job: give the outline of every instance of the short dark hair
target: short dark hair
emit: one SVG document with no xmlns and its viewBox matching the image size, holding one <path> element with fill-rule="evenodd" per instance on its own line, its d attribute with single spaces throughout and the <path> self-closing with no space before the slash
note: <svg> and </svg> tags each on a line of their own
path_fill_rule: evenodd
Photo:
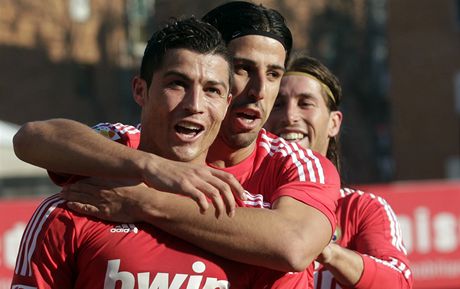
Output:
<svg viewBox="0 0 460 289">
<path fill-rule="evenodd" d="M 278 11 L 248 2 L 242 1 L 234 1 L 218 6 L 207 13 L 202 19 L 215 27 L 219 30 L 227 44 L 232 40 L 238 36 L 258 34 L 271 37 L 281 42 L 286 50 L 286 59 L 288 59 L 293 43 L 291 31 L 287 26 L 284 17 Z"/>
<path fill-rule="evenodd" d="M 233 86 L 233 71 L 232 58 L 227 49 L 226 44 L 218 30 L 210 24 L 198 19 L 192 17 L 184 19 L 171 19 L 169 23 L 161 29 L 154 33 L 148 42 L 145 49 L 140 70 L 140 77 L 147 82 L 148 87 L 150 87 L 154 72 L 160 68 L 163 63 L 164 57 L 167 51 L 171 49 L 177 49 L 181 48 L 204 54 L 212 54 L 221 56 L 229 63 L 229 87 Z"/>
<path fill-rule="evenodd" d="M 304 54 L 298 54 L 291 59 L 288 63 L 287 72 L 291 71 L 302 72 L 312 75 L 329 88 L 334 98 L 325 95 L 324 98 L 329 111 L 338 111 L 339 109 L 342 98 L 342 91 L 340 83 L 337 77 L 324 65 L 318 60 Z M 334 163 L 338 171 L 340 171 L 341 166 L 339 137 L 338 135 L 330 139 L 326 155 L 329 160 Z"/>
</svg>

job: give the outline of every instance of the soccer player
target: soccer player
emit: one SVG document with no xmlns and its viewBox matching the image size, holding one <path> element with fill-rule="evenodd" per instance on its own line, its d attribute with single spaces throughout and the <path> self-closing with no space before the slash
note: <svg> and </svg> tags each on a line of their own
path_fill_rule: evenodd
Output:
<svg viewBox="0 0 460 289">
<path fill-rule="evenodd" d="M 304 271 L 314 260 L 331 239 L 335 224 L 335 210 L 340 187 L 340 180 L 334 166 L 323 156 L 287 143 L 262 129 L 275 101 L 287 56 L 292 46 L 291 34 L 283 18 L 277 11 L 247 2 L 236 1 L 222 5 L 209 12 L 203 19 L 216 27 L 221 32 L 234 59 L 235 79 L 232 91 L 233 98 L 217 138 L 208 152 L 207 162 L 211 168 L 187 166 L 147 154 L 133 156 L 132 150 L 95 134 L 85 126 L 69 121 L 51 121 L 30 123 L 22 127 L 15 140 L 15 149 L 21 159 L 54 171 L 84 175 L 134 178 L 147 184 L 150 188 L 139 186 L 126 189 L 121 186 L 117 188 L 87 180 L 65 188 L 67 198 L 87 204 L 73 206 L 81 212 L 112 220 L 126 222 L 145 221 L 218 255 L 237 261 L 266 267 L 282 271 Z M 247 192 L 245 204 L 256 208 L 237 207 L 233 217 L 223 214 L 215 218 L 220 203 L 230 204 L 226 193 L 232 186 L 226 185 L 228 174 L 214 178 L 217 169 L 233 174 Z M 200 195 L 208 196 L 215 205 L 208 208 L 200 202 Z M 172 194 L 160 195 L 155 193 L 160 190 L 191 196 L 194 200 Z M 127 140 L 137 136 L 132 131 L 122 133 Z M 197 209 L 194 199 L 204 209 L 201 215 Z M 37 150 L 27 151 L 27 145 L 38 146 Z M 135 146 L 135 142 L 128 141 L 128 145 Z"/>
<path fill-rule="evenodd" d="M 206 252 L 153 226 L 142 223 L 118 224 L 87 217 L 69 210 L 59 194 L 50 197 L 41 203 L 28 224 L 21 242 L 11 289 L 50 288 L 56 289 L 71 288 L 131 289 L 138 288 L 230 288 L 266 288 L 268 278 L 257 282 L 258 270 L 248 265 L 238 264 Z M 155 33 L 149 41 L 142 62 L 140 76 L 133 79 L 132 86 L 133 97 L 142 109 L 141 116 L 142 134 L 138 140 L 140 150 L 176 161 L 204 165 L 207 151 L 217 134 L 231 99 L 230 91 L 232 75 L 232 66 L 226 46 L 217 30 L 207 23 L 191 18 L 172 23 Z M 115 127 L 128 131 L 119 133 L 120 138 L 135 127 Z M 267 277 L 274 277 L 280 273 L 274 272 Z M 98 126 L 100 130 L 113 127 Z"/>
<path fill-rule="evenodd" d="M 317 259 L 321 265 L 315 275 L 315 288 L 320 289 L 351 288 L 369 289 L 386 288 L 410 289 L 413 282 L 401 236 L 400 228 L 396 216 L 388 203 L 379 196 L 343 187 L 336 212 L 338 221 L 333 241 L 323 251 Z M 279 93 L 272 112 L 266 125 L 267 129 L 289 141 L 314 150 L 328 157 L 339 167 L 338 137 L 343 114 L 339 111 L 340 102 L 342 98 L 341 87 L 336 77 L 322 64 L 316 59 L 305 56 L 298 56 L 291 61 L 282 79 Z"/>
</svg>

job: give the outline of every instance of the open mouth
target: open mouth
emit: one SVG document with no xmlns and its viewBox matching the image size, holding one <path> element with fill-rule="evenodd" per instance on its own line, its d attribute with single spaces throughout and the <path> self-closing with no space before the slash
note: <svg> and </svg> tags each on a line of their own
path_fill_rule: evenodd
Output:
<svg viewBox="0 0 460 289">
<path fill-rule="evenodd" d="M 195 123 L 187 122 L 183 121 L 175 125 L 175 128 L 176 132 L 187 137 L 191 138 L 195 137 L 201 133 L 203 130 L 204 132 L 204 127 L 201 125 Z"/>
<path fill-rule="evenodd" d="M 238 112 L 237 115 L 238 117 L 243 119 L 247 122 L 251 122 L 258 118 L 258 115 L 256 113 L 248 112 Z"/>
<path fill-rule="evenodd" d="M 298 132 L 289 132 L 285 133 L 280 133 L 282 134 L 278 135 L 287 141 L 291 142 L 295 142 L 300 140 L 306 137 L 307 136 L 302 133 Z"/>
</svg>

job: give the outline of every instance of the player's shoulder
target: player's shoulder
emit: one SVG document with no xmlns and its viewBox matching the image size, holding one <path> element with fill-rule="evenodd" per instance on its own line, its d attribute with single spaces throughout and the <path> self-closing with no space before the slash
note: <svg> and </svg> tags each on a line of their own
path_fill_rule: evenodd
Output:
<svg viewBox="0 0 460 289">
<path fill-rule="evenodd" d="M 114 140 L 116 140 L 116 137 L 119 136 L 127 134 L 130 135 L 135 135 L 140 134 L 140 125 L 133 126 L 128 124 L 116 123 L 103 122 L 97 124 L 92 127 L 93 129 L 101 134 L 106 134 L 105 136 Z"/>
<path fill-rule="evenodd" d="M 135 126 L 133 125 L 118 123 L 114 123 L 105 122 L 94 125 L 93 130 L 107 138 L 135 148 L 138 146 L 140 139 L 140 126 L 139 124 Z"/>
<path fill-rule="evenodd" d="M 295 143 L 288 142 L 282 138 L 275 135 L 269 132 L 264 129 L 262 129 L 259 134 L 257 142 L 258 142 L 258 146 L 266 150 L 270 156 L 274 156 L 280 158 L 289 158 L 293 155 L 304 156 L 317 159 L 322 162 L 327 163 L 331 162 L 324 156 L 319 153 L 314 151 L 310 149 L 306 149 Z"/>
<path fill-rule="evenodd" d="M 40 203 L 36 209 L 32 218 L 36 219 L 40 219 L 42 220 L 56 218 L 56 216 L 63 214 L 68 215 L 73 213 L 67 207 L 66 202 L 68 202 L 59 195 L 61 194 L 55 194 L 46 198 Z"/>
<path fill-rule="evenodd" d="M 263 128 L 260 132 L 257 140 L 259 149 L 262 149 L 266 151 L 267 155 L 276 161 L 284 160 L 289 161 L 296 163 L 309 163 L 313 162 L 317 165 L 321 165 L 322 168 L 328 171 L 336 172 L 336 168 L 331 161 L 321 154 L 310 149 L 306 149 L 295 143 L 291 143 L 269 132 L 264 129 Z"/>
<path fill-rule="evenodd" d="M 354 203 L 362 207 L 365 206 L 369 206 L 388 207 L 390 206 L 386 200 L 382 197 L 370 192 L 365 191 L 358 189 L 343 187 L 340 192 L 341 202 L 344 203 Z"/>
<path fill-rule="evenodd" d="M 28 231 L 29 232 L 47 232 L 49 228 L 53 227 L 56 223 L 66 222 L 66 220 L 71 221 L 72 217 L 71 216 L 72 212 L 66 207 L 66 201 L 58 194 L 56 194 L 46 198 L 38 205 L 31 218 L 26 228 L 26 235 Z"/>
</svg>

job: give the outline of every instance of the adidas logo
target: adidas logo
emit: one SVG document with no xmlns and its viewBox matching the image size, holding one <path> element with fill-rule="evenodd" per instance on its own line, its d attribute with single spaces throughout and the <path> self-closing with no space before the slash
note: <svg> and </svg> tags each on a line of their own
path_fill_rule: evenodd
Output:
<svg viewBox="0 0 460 289">
<path fill-rule="evenodd" d="M 138 233 L 138 228 L 133 224 L 122 224 L 115 226 L 116 227 L 110 229 L 110 232 L 113 233 L 127 233 L 132 232 L 136 234 Z"/>
</svg>

